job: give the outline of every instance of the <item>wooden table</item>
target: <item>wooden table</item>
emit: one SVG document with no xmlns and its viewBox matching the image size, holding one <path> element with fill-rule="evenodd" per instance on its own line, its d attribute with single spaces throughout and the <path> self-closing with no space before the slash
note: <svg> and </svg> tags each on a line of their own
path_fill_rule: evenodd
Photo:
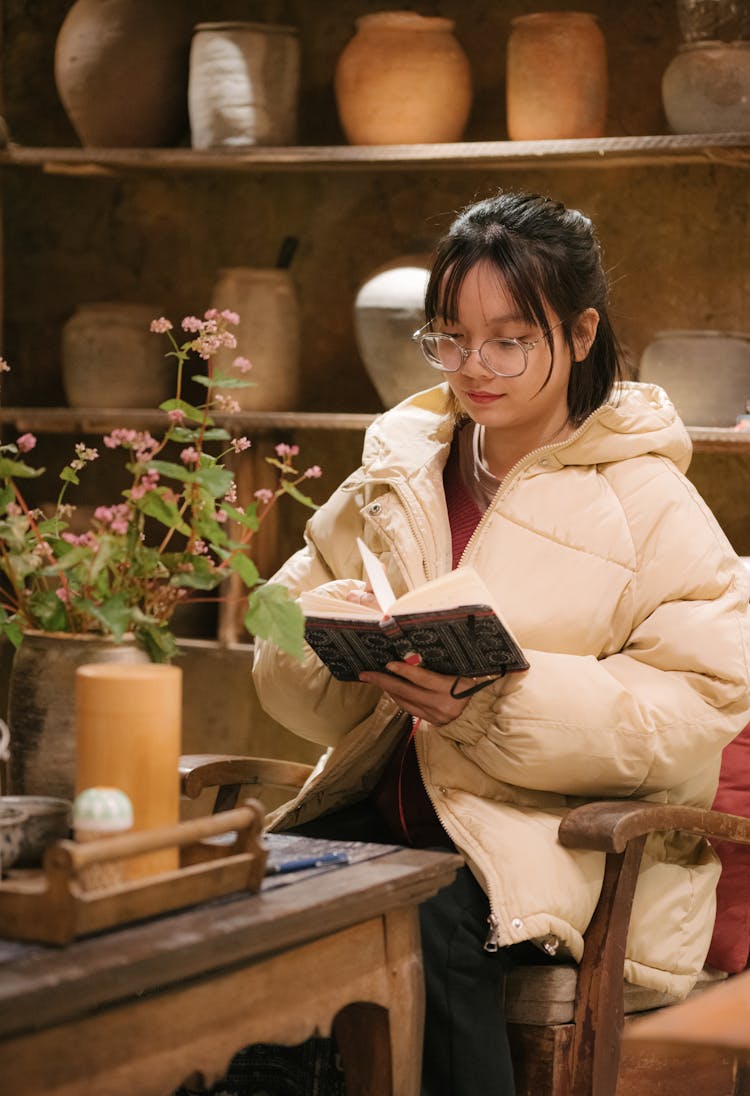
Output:
<svg viewBox="0 0 750 1096">
<path fill-rule="evenodd" d="M 314 1034 L 329 1034 L 334 1028 L 346 1075 L 347 1096 L 418 1096 L 424 1000 L 417 905 L 451 882 L 462 860 L 453 854 L 399 849 L 376 859 L 336 868 L 278 889 L 227 898 L 78 941 L 62 948 L 0 940 L 0 1074 L 3 1092 L 17 1096 L 52 1094 L 71 1096 L 167 1096 L 195 1071 L 201 1071 L 208 1085 L 224 1074 L 234 1052 L 253 1042 L 299 1043 Z"/>
<path fill-rule="evenodd" d="M 693 1051 L 701 1049 L 716 1052 L 732 1051 L 750 1063 L 750 969 L 707 989 L 684 1002 L 654 1011 L 643 1017 L 631 1020 L 625 1030 L 623 1045 L 627 1050 L 639 1051 L 668 1050 Z"/>
</svg>

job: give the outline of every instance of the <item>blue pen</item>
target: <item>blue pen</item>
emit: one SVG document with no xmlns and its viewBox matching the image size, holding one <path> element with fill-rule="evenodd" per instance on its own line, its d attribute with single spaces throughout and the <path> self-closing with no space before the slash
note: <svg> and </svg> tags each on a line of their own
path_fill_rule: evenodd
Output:
<svg viewBox="0 0 750 1096">
<path fill-rule="evenodd" d="M 266 875 L 276 875 L 336 864 L 349 864 L 349 858 L 347 852 L 332 852 L 315 857 L 311 857 L 282 861 L 278 864 L 269 866 L 266 870 Z"/>
</svg>

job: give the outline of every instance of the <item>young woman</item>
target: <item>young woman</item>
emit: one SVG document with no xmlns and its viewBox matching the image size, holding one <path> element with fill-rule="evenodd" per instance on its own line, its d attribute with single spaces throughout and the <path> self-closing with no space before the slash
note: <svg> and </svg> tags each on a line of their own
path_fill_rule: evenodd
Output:
<svg viewBox="0 0 750 1096">
<path fill-rule="evenodd" d="M 603 857 L 560 847 L 558 823 L 569 807 L 590 799 L 625 797 L 711 806 L 723 748 L 750 719 L 748 579 L 710 511 L 684 475 L 692 452 L 688 434 L 665 393 L 655 386 L 619 381 L 618 350 L 607 313 L 607 285 L 594 227 L 583 214 L 536 194 L 503 193 L 463 210 L 438 248 L 426 295 L 426 325 L 414 336 L 443 382 L 380 416 L 367 433 L 361 466 L 308 522 L 306 545 L 275 576 L 295 594 L 313 587 L 335 599 L 369 597 L 355 540 L 361 536 L 382 561 L 397 595 L 459 565 L 470 564 L 484 577 L 531 666 L 467 697 L 458 695 L 472 684 L 400 662 L 351 684 L 335 681 L 310 649 L 300 664 L 259 642 L 253 675 L 262 704 L 281 724 L 329 749 L 305 788 L 273 818 L 273 826 L 332 836 L 457 848 L 467 861 L 456 882 L 421 908 L 427 996 L 423 1092 L 432 1096 L 513 1093 L 513 1080 L 502 1020 L 499 965 L 526 941 L 551 954 L 581 956 L 582 938 L 600 891 Z M 630 930 L 624 975 L 633 982 L 678 995 L 688 993 L 705 958 L 713 924 L 717 861 L 705 841 L 660 835 L 647 843 Z"/>
</svg>

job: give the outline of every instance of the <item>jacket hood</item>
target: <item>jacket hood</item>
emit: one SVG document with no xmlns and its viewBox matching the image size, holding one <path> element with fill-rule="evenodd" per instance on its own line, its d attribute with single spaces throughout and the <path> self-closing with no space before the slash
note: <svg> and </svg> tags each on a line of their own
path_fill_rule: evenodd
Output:
<svg viewBox="0 0 750 1096">
<path fill-rule="evenodd" d="M 669 458 L 683 474 L 690 464 L 692 445 L 688 432 L 665 391 L 657 385 L 623 381 L 615 390 L 610 400 L 590 415 L 576 432 L 553 449 L 556 460 L 562 465 L 596 465 L 650 454 Z M 454 428 L 449 385 L 443 384 L 418 393 L 377 418 L 367 431 L 363 459 L 367 474 L 375 478 L 392 479 L 395 474 L 408 475 L 434 457 L 439 450 L 449 446 Z"/>
</svg>

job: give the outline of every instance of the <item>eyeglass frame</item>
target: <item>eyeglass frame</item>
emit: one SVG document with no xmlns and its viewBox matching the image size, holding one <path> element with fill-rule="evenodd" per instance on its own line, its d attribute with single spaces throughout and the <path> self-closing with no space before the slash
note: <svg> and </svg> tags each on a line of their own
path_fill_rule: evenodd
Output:
<svg viewBox="0 0 750 1096">
<path fill-rule="evenodd" d="M 528 354 L 553 331 L 564 324 L 564 319 L 543 330 L 535 340 L 523 340 L 514 338 L 494 337 L 486 339 L 478 348 L 467 348 L 462 346 L 454 336 L 438 332 L 425 331 L 434 322 L 430 320 L 412 334 L 411 339 L 419 344 L 422 353 L 429 366 L 437 371 L 453 375 L 460 372 L 471 353 L 477 353 L 483 366 L 495 376 L 513 379 L 524 375 L 528 368 Z M 484 346 L 491 341 L 517 346 L 523 354 L 524 366 L 520 372 L 511 374 L 499 372 L 486 361 L 482 353 Z M 424 340 L 428 337 L 448 340 L 461 353 L 461 361 L 455 369 L 447 369 L 431 361 L 424 348 Z"/>
</svg>

